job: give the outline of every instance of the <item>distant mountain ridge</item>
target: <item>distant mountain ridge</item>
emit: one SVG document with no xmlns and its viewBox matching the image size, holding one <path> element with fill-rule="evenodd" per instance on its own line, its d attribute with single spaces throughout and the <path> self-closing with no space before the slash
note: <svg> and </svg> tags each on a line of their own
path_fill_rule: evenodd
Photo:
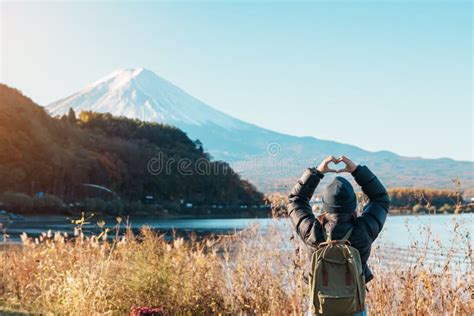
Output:
<svg viewBox="0 0 474 316">
<path fill-rule="evenodd" d="M 452 179 L 459 177 L 464 187 L 472 187 L 474 183 L 474 162 L 456 161 L 448 158 L 438 159 L 428 159 L 403 157 L 388 151 L 370 152 L 355 146 L 311 137 L 296 137 L 268 130 L 232 117 L 214 108 L 191 96 L 181 89 L 146 68 L 118 70 L 91 84 L 84 89 L 70 96 L 50 104 L 45 108 L 53 115 L 65 115 L 71 107 L 78 113 L 84 110 L 105 113 L 148 121 L 153 121 L 173 125 L 183 130 L 193 139 L 198 139 L 202 141 L 206 150 L 216 159 L 226 160 L 246 178 L 263 190 L 270 191 L 276 190 L 284 191 L 294 182 L 305 167 L 312 166 L 326 155 L 348 155 L 358 162 L 368 164 L 389 186 L 418 186 L 440 188 L 454 188 Z"/>
</svg>

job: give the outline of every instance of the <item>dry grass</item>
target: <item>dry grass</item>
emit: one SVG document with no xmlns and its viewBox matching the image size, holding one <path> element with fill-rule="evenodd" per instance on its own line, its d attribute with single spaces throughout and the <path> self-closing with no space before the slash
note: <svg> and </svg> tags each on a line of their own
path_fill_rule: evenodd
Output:
<svg viewBox="0 0 474 316">
<path fill-rule="evenodd" d="M 472 269 L 473 265 L 472 242 L 471 236 L 472 224 L 470 220 L 464 221 L 457 216 L 453 216 L 452 222 L 446 228 L 451 233 L 449 246 L 443 245 L 438 237 L 433 234 L 430 226 L 424 226 L 420 232 L 410 232 L 410 226 L 407 222 L 407 233 L 419 235 L 410 247 L 403 248 L 386 245 L 378 245 L 373 248 L 373 254 L 371 260 L 371 266 L 375 276 L 374 280 L 369 285 L 370 292 L 368 298 L 368 304 L 372 313 L 384 315 L 474 315 L 474 305 L 472 300 L 473 280 Z"/>
<path fill-rule="evenodd" d="M 107 242 L 106 231 L 99 236 L 85 237 L 79 228 L 74 239 L 60 234 L 45 234 L 38 240 L 23 237 L 23 246 L 2 250 L 0 258 L 0 308 L 50 314 L 94 315 L 101 314 L 128 314 L 132 305 L 155 307 L 162 307 L 170 314 L 211 314 L 302 315 L 305 309 L 307 288 L 302 281 L 302 266 L 305 257 L 298 241 L 288 235 L 288 229 L 276 221 L 265 229 L 256 226 L 233 235 L 210 238 L 203 241 L 176 239 L 170 243 L 145 226 L 136 237 L 131 232 Z M 457 242 L 469 242 L 468 250 L 461 256 L 454 253 L 454 245 L 442 262 L 435 260 L 431 263 L 427 258 L 433 250 L 417 245 L 408 249 L 383 251 L 383 246 L 374 250 L 371 266 L 376 278 L 369 284 L 368 303 L 370 313 L 380 315 L 471 315 L 473 311 L 469 284 L 472 258 L 470 237 L 457 223 Z M 403 255 L 412 258 L 413 262 L 400 259 Z M 469 266 L 461 266 L 468 261 Z"/>
</svg>

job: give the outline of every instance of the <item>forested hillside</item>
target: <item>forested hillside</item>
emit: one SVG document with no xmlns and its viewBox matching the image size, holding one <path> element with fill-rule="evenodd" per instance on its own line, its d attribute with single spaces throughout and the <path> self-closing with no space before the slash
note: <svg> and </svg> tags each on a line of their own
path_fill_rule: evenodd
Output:
<svg viewBox="0 0 474 316">
<path fill-rule="evenodd" d="M 83 198 L 86 193 L 82 184 L 92 184 L 106 187 L 113 191 L 124 201 L 142 201 L 147 196 L 152 196 L 156 203 L 176 202 L 183 200 L 194 205 L 211 204 L 258 204 L 262 199 L 262 195 L 248 182 L 240 179 L 225 162 L 210 162 L 199 141 L 192 141 L 179 129 L 157 123 L 146 123 L 136 120 L 89 112 L 84 112 L 77 116 L 73 111 L 60 118 L 52 118 L 39 106 L 16 90 L 0 84 L 0 192 L 21 192 L 31 196 L 38 192 L 44 192 L 67 201 Z M 155 170 L 158 164 L 168 162 L 166 169 L 158 174 L 149 171 L 150 159 L 156 159 Z M 206 172 L 197 172 L 193 169 L 198 161 Z"/>
</svg>

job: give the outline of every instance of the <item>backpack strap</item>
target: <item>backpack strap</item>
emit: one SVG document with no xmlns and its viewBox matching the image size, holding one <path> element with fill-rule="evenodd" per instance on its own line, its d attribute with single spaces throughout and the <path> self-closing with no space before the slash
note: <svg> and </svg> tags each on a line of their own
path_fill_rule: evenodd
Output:
<svg viewBox="0 0 474 316">
<path fill-rule="evenodd" d="M 326 232 L 326 229 L 323 227 L 322 231 L 324 239 L 326 242 L 329 241 L 331 241 L 331 234 L 328 235 Z"/>
<path fill-rule="evenodd" d="M 354 228 L 350 228 L 349 230 L 344 236 L 341 240 L 345 240 L 344 241 L 349 239 L 352 233 L 353 229 Z"/>
</svg>

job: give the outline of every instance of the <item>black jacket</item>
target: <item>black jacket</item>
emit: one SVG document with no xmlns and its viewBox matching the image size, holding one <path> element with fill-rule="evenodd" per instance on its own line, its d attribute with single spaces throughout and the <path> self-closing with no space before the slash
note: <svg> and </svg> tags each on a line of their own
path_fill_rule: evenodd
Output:
<svg viewBox="0 0 474 316">
<path fill-rule="evenodd" d="M 367 264 L 371 249 L 371 245 L 382 229 L 387 215 L 390 201 L 386 190 L 376 176 L 365 166 L 358 166 L 352 174 L 364 193 L 368 196 L 369 202 L 365 207 L 362 213 L 359 217 L 343 222 L 339 221 L 333 226 L 331 234 L 333 240 L 341 239 L 352 226 L 353 230 L 349 240 L 352 246 L 359 250 L 362 262 L 366 282 L 369 282 L 373 276 Z M 312 254 L 316 249 L 319 243 L 324 241 L 323 232 L 324 227 L 312 212 L 309 202 L 317 186 L 324 175 L 315 169 L 311 168 L 306 170 L 301 178 L 293 188 L 289 196 L 288 213 L 294 227 L 297 233 L 307 246 L 310 258 Z"/>
</svg>

